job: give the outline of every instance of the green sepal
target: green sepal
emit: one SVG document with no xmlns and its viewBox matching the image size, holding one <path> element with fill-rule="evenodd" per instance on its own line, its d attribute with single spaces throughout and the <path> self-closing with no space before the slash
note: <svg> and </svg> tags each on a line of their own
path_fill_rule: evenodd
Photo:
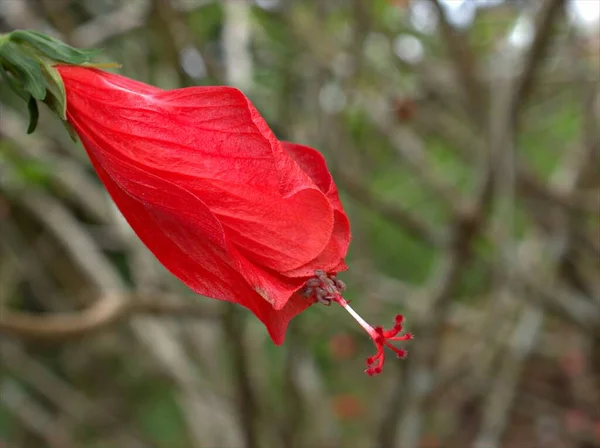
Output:
<svg viewBox="0 0 600 448">
<path fill-rule="evenodd" d="M 46 88 L 43 81 L 43 77 L 39 62 L 24 51 L 17 45 L 9 41 L 0 46 L 0 60 L 8 71 L 13 72 L 23 83 L 23 87 L 25 91 L 30 93 L 36 100 L 43 100 L 46 95 Z"/>
<path fill-rule="evenodd" d="M 78 141 L 78 137 L 77 134 L 72 126 L 69 122 L 65 120 L 61 120 L 61 121 L 69 135 L 73 142 L 77 142 Z"/>
<path fill-rule="evenodd" d="M 45 79 L 46 86 L 48 93 L 45 102 L 62 120 L 66 120 L 66 109 L 67 105 L 66 98 L 66 93 L 63 80 L 57 70 L 53 66 L 46 62 L 42 62 L 42 69 Z"/>
<path fill-rule="evenodd" d="M 27 134 L 30 134 L 34 132 L 37 126 L 38 121 L 39 117 L 39 111 L 38 107 L 37 102 L 34 97 L 30 96 L 30 97 L 27 103 L 30 119 L 27 131 Z"/>
<path fill-rule="evenodd" d="M 31 94 L 27 93 L 24 88 L 23 83 L 21 82 L 6 71 L 0 63 L 0 76 L 4 82 L 8 85 L 10 89 L 25 101 L 29 101 Z"/>
<path fill-rule="evenodd" d="M 54 38 L 33 30 L 17 30 L 10 33 L 10 40 L 14 42 L 25 43 L 38 51 L 48 58 L 55 61 L 69 64 L 78 65 L 83 64 L 90 61 L 92 57 L 100 53 L 100 49 L 78 49 L 70 46 Z"/>
<path fill-rule="evenodd" d="M 55 38 L 33 30 L 17 30 L 7 34 L 0 34 L 0 78 L 18 95 L 27 103 L 30 116 L 28 133 L 33 132 L 37 125 L 39 114 L 38 106 L 36 100 L 42 101 L 58 116 L 73 140 L 77 142 L 77 136 L 72 127 L 68 122 L 66 115 L 67 105 L 66 92 L 63 80 L 55 66 L 59 64 L 66 64 L 92 68 L 115 68 L 121 65 L 113 63 L 95 63 L 90 60 L 102 50 L 94 49 L 78 49 L 70 46 Z"/>
</svg>

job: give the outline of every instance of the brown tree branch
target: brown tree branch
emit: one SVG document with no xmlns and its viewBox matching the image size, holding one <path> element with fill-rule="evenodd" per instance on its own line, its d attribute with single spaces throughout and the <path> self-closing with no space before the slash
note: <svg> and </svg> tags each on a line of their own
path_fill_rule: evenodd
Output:
<svg viewBox="0 0 600 448">
<path fill-rule="evenodd" d="M 559 9 L 555 5 L 558 1 L 561 5 L 563 0 L 548 0 L 541 12 L 542 19 L 538 24 L 534 41 L 528 53 L 524 55 L 524 71 L 514 80 L 510 80 L 498 95 L 498 107 L 492 115 L 493 120 L 488 129 L 489 144 L 487 154 L 483 154 L 483 174 L 480 186 L 475 195 L 471 206 L 466 213 L 458 213 L 451 239 L 439 263 L 437 272 L 432 276 L 427 308 L 420 317 L 415 333 L 420 336 L 415 341 L 414 354 L 408 358 L 407 376 L 404 388 L 397 388 L 399 395 L 395 397 L 397 401 L 403 403 L 400 423 L 396 428 L 388 424 L 395 419 L 386 416 L 380 431 L 378 444 L 382 446 L 393 446 L 397 444 L 403 448 L 412 448 L 417 446 L 422 431 L 423 419 L 423 409 L 426 399 L 437 379 L 436 365 L 438 360 L 441 346 L 441 330 L 446 317 L 463 268 L 472 255 L 471 244 L 488 219 L 490 202 L 495 192 L 497 167 L 505 158 L 505 151 L 513 152 L 519 113 L 534 70 L 549 38 L 549 30 Z M 397 406 L 389 410 L 390 415 L 397 411 Z"/>
<path fill-rule="evenodd" d="M 469 114 L 474 123 L 483 128 L 486 123 L 486 97 L 485 86 L 481 81 L 477 72 L 477 63 L 475 55 L 471 49 L 465 36 L 460 34 L 449 22 L 443 7 L 439 0 L 432 0 L 440 18 L 440 29 L 443 37 L 448 47 L 451 58 L 455 66 L 464 95 L 466 101 Z"/>
<path fill-rule="evenodd" d="M 24 388 L 14 380 L 4 379 L 0 384 L 0 403 L 21 422 L 24 427 L 29 429 L 32 433 L 37 435 L 45 443 L 48 448 L 75 448 L 76 445 L 70 434 L 71 430 L 67 425 L 58 423 L 53 415 L 30 396 Z"/>
<path fill-rule="evenodd" d="M 259 423 L 260 419 L 258 401 L 250 378 L 249 365 L 249 352 L 244 343 L 244 335 L 245 329 L 244 316 L 237 307 L 237 304 L 227 304 L 227 309 L 223 317 L 223 323 L 228 340 L 231 347 L 231 357 L 233 373 L 237 389 L 236 398 L 237 404 L 236 408 L 241 427 L 243 432 L 245 448 L 261 448 Z"/>
<path fill-rule="evenodd" d="M 513 92 L 514 98 L 510 112 L 511 115 L 516 122 L 521 106 L 528 98 L 534 85 L 535 75 L 540 63 L 546 52 L 552 35 L 552 30 L 558 16 L 562 11 L 565 4 L 565 0 L 546 0 L 541 3 L 540 9 L 536 17 L 534 25 L 535 32 L 534 39 L 523 61 L 521 73 L 516 79 Z"/>
<path fill-rule="evenodd" d="M 449 115 L 437 110 L 428 109 L 421 114 L 417 114 L 417 125 L 421 132 L 436 136 L 450 143 L 456 151 L 457 156 L 465 163 L 469 163 L 479 152 L 482 144 L 469 130 L 452 119 Z M 569 197 L 554 189 L 543 181 L 529 168 L 521 162 L 516 168 L 517 193 L 528 198 L 540 199 L 545 202 L 565 208 L 574 213 L 597 213 L 598 198 L 589 198 L 577 193 Z"/>
<path fill-rule="evenodd" d="M 0 342 L 0 357 L 5 363 L 6 367 L 20 382 L 25 383 L 52 403 L 62 412 L 61 421 L 65 418 L 82 425 L 88 424 L 92 427 L 98 428 L 103 427 L 121 427 L 124 423 L 121 419 L 105 409 L 97 402 L 78 390 L 34 357 L 27 354 L 19 344 L 6 340 Z M 143 441 L 144 437 L 127 424 L 127 431 L 116 435 L 117 440 L 125 446 L 133 448 L 147 448 L 151 445 Z"/>
<path fill-rule="evenodd" d="M 9 335 L 26 340 L 39 340 L 53 342 L 86 336 L 99 332 L 123 320 L 136 315 L 149 315 L 165 317 L 204 319 L 213 319 L 221 317 L 222 312 L 213 307 L 196 304 L 154 300 L 142 300 L 133 295 L 115 293 L 106 295 L 97 300 L 89 307 L 79 311 L 42 314 L 35 314 L 16 310 L 0 309 L 0 335 Z"/>
</svg>

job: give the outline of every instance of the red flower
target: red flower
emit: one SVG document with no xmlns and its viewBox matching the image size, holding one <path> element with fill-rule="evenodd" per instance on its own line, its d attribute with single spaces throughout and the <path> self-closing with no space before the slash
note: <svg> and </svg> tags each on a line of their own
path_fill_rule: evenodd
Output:
<svg viewBox="0 0 600 448">
<path fill-rule="evenodd" d="M 252 311 L 265 324 L 275 344 L 283 343 L 289 320 L 316 301 L 335 301 L 346 306 L 337 289 L 322 293 L 322 276 L 316 279 L 315 270 L 321 270 L 331 275 L 347 269 L 344 261 L 350 240 L 349 222 L 338 197 L 338 192 L 321 154 L 310 147 L 278 141 L 256 109 L 239 90 L 229 87 L 197 87 L 167 91 L 99 70 L 72 66 L 57 66 L 67 93 L 67 119 L 79 136 L 95 169 L 115 203 L 136 233 L 163 265 L 195 292 L 212 298 L 239 303 Z M 378 342 L 384 334 L 371 329 Z M 312 278 L 313 288 L 305 287 Z"/>
</svg>

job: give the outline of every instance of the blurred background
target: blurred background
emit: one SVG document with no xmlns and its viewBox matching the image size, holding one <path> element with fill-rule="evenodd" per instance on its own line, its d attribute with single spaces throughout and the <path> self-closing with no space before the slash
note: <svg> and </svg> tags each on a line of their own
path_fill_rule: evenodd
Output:
<svg viewBox="0 0 600 448">
<path fill-rule="evenodd" d="M 191 294 L 142 246 L 107 196 L 79 144 L 74 144 L 57 120 L 43 110 L 37 133 L 26 136 L 26 112 L 21 102 L 0 83 L 0 448 L 590 448 L 600 446 L 600 133 L 600 2 L 596 0 L 223 0 L 0 0 L 0 33 L 23 27 L 50 33 L 77 47 L 103 47 L 101 60 L 122 62 L 121 74 L 165 88 L 199 85 L 236 85 L 250 97 L 279 138 L 310 145 L 324 152 L 351 220 L 354 238 L 348 259 L 348 298 L 367 321 L 391 327 L 395 313 L 403 313 L 415 340 L 403 345 L 410 353 L 403 362 L 390 357 L 380 377 L 364 375 L 365 359 L 375 351 L 368 337 L 341 308 L 313 306 L 293 321 L 284 346 L 274 347 L 262 325 L 246 310 Z"/>
</svg>

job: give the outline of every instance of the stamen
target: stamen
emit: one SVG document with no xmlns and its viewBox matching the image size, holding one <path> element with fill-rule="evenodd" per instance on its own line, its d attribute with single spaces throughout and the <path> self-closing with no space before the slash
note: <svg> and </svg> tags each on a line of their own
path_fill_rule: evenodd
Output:
<svg viewBox="0 0 600 448">
<path fill-rule="evenodd" d="M 317 270 L 314 277 L 308 280 L 305 287 L 302 292 L 305 296 L 314 298 L 319 302 L 329 306 L 332 301 L 337 303 L 345 309 L 361 326 L 370 336 L 377 349 L 376 355 L 366 359 L 367 367 L 365 373 L 371 376 L 381 373 L 385 362 L 385 355 L 384 346 L 389 347 L 400 359 L 404 359 L 407 355 L 407 351 L 393 346 L 390 341 L 405 341 L 413 339 L 413 335 L 410 333 L 398 336 L 403 329 L 404 316 L 396 314 L 394 326 L 390 329 L 386 330 L 381 327 L 373 327 L 366 322 L 349 304 L 342 296 L 340 291 L 345 290 L 345 284 L 339 280 L 334 276 L 328 276 L 323 270 Z"/>
</svg>

